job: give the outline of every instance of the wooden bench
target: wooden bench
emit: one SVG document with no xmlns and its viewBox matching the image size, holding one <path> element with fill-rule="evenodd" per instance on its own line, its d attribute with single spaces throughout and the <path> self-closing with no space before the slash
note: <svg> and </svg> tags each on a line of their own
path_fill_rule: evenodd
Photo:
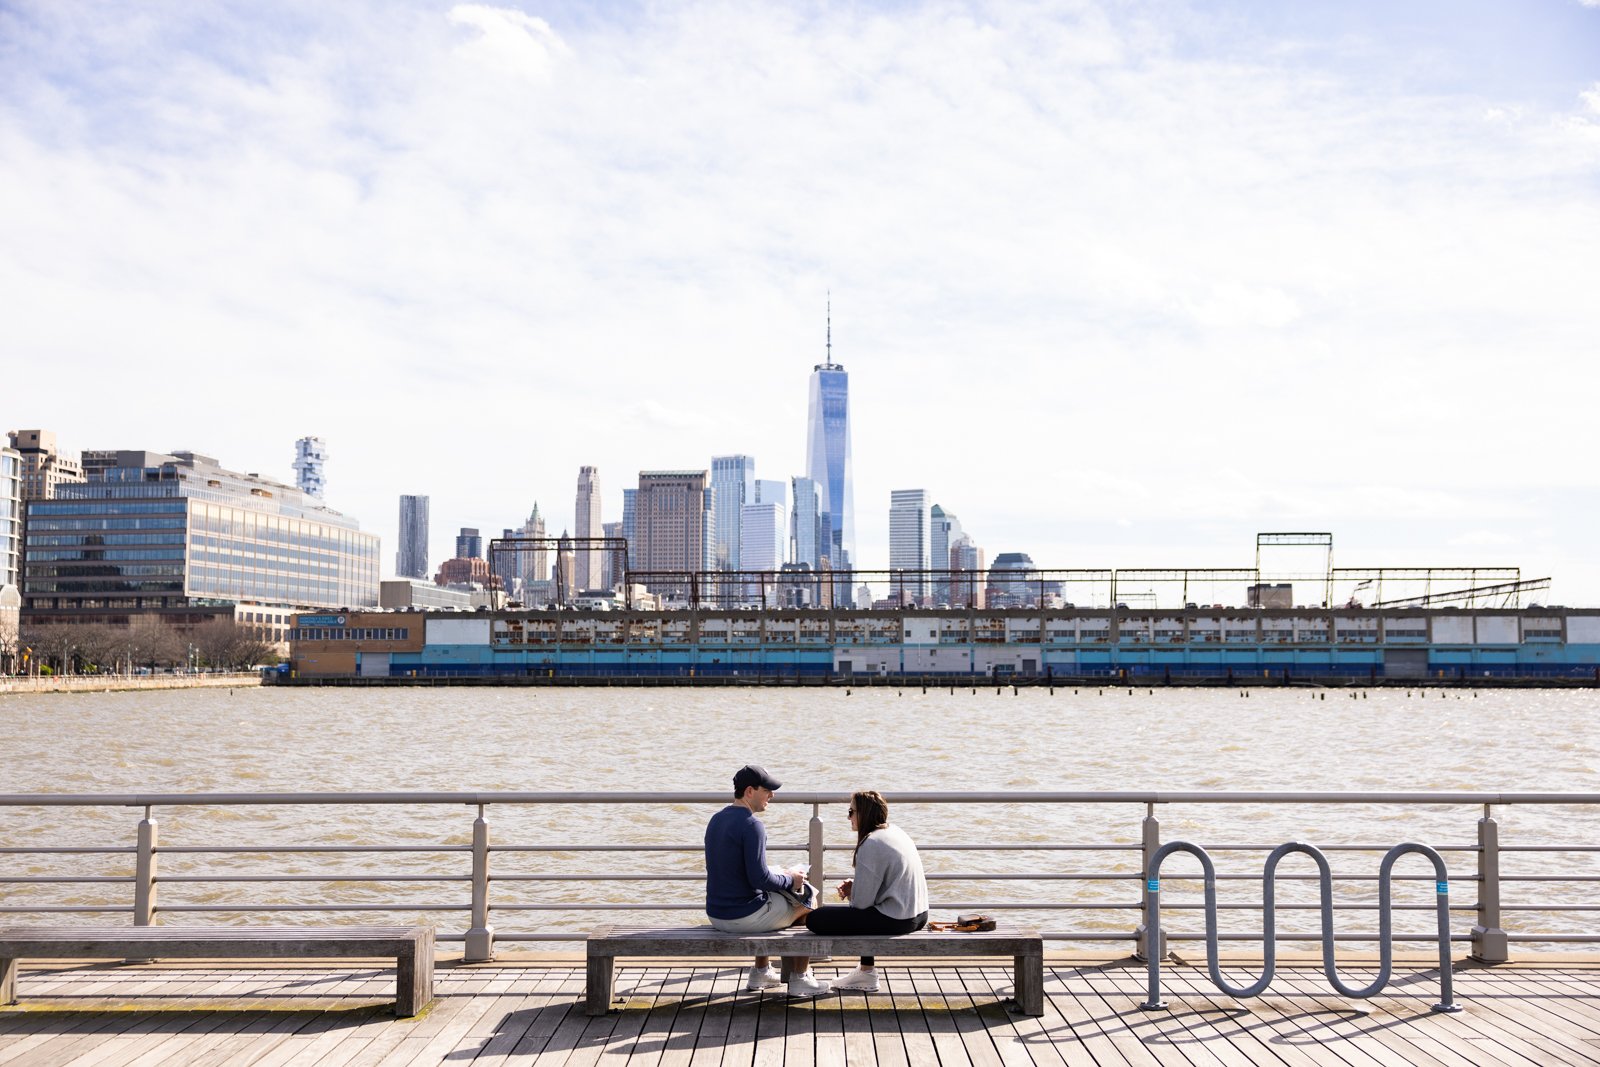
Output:
<svg viewBox="0 0 1600 1067">
<path fill-rule="evenodd" d="M 191 928 L 150 926 L 146 927 L 0 927 L 0 1005 L 16 1004 L 18 964 L 20 959 L 275 958 L 307 959 L 395 957 L 398 971 L 395 1015 L 413 1017 L 433 999 L 434 931 L 432 927 L 237 927 Z"/>
<path fill-rule="evenodd" d="M 715 958 L 767 956 L 789 957 L 854 956 L 864 955 L 920 958 L 1013 956 L 1014 963 L 1014 994 L 1019 1012 L 1033 1016 L 1043 1015 L 1043 954 L 1041 934 L 1031 930 L 1003 930 L 969 933 L 921 931 L 904 935 L 815 935 L 801 926 L 764 934 L 727 934 L 708 926 L 692 928 L 647 929 L 611 927 L 598 929 L 587 938 L 587 1015 L 603 1015 L 611 1008 L 615 959 L 619 957 L 708 957 Z"/>
</svg>

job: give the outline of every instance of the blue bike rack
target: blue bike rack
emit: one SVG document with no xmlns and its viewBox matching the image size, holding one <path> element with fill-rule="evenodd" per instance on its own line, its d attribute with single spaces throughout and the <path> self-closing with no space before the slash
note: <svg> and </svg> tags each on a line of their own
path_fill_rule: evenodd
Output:
<svg viewBox="0 0 1600 1067">
<path fill-rule="evenodd" d="M 1160 1010 L 1167 1006 L 1160 996 L 1161 936 L 1159 871 L 1166 857 L 1180 851 L 1196 857 L 1203 868 L 1207 961 L 1211 981 L 1220 991 L 1237 998 L 1250 998 L 1265 991 L 1275 974 L 1275 871 L 1281 859 L 1297 852 L 1311 857 L 1319 868 L 1324 972 L 1331 986 L 1344 997 L 1362 999 L 1374 996 L 1388 984 L 1392 970 L 1392 920 L 1391 889 L 1393 865 L 1402 855 L 1414 853 L 1428 857 L 1435 868 L 1441 998 L 1432 1011 L 1453 1013 L 1463 1010 L 1453 1001 L 1449 932 L 1447 868 L 1441 856 L 1433 848 L 1417 843 L 1401 843 L 1384 854 L 1379 873 L 1379 921 L 1380 971 L 1374 983 L 1358 989 L 1345 985 L 1337 974 L 1334 955 L 1332 876 L 1326 856 L 1313 845 L 1295 842 L 1283 844 L 1268 855 L 1263 874 L 1263 973 L 1257 981 L 1245 987 L 1234 987 L 1222 977 L 1219 964 L 1218 921 L 1214 864 L 1204 849 L 1190 842 L 1174 841 L 1159 848 L 1153 855 L 1146 877 L 1145 927 L 1148 932 L 1148 1000 L 1139 1006 L 1145 1010 Z"/>
</svg>

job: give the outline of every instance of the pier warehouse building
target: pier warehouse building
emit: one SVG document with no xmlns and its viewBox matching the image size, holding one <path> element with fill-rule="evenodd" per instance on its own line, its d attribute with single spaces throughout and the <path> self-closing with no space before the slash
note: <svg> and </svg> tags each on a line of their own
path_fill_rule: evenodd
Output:
<svg viewBox="0 0 1600 1067">
<path fill-rule="evenodd" d="M 1141 682 L 1330 682 L 1334 684 L 1543 680 L 1600 681 L 1600 608 L 1192 608 L 1162 610 L 1093 607 L 915 610 L 770 609 L 762 610 L 423 612 L 301 615 L 291 631 L 291 679 L 470 679 L 512 682 L 698 680 L 783 684 L 880 681 L 1063 683 L 1075 679 Z"/>
<path fill-rule="evenodd" d="M 28 500 L 24 538 L 23 619 L 25 624 L 88 623 L 126 625 L 134 615 L 155 615 L 184 626 L 220 616 L 255 625 L 271 640 L 286 639 L 289 615 L 297 609 L 378 607 L 379 537 L 360 530 L 357 522 L 292 486 L 222 468 L 215 459 L 192 452 L 162 453 L 118 451 L 81 483 L 57 485 L 53 499 Z"/>
</svg>

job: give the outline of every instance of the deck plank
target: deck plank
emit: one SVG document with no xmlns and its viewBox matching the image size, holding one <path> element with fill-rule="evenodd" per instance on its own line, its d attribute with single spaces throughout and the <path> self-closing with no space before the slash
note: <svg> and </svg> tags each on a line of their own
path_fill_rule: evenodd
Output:
<svg viewBox="0 0 1600 1067">
<path fill-rule="evenodd" d="M 967 1057 L 973 1067 L 1004 1067 L 1003 1061 L 990 1036 L 984 1019 L 980 1014 L 968 984 L 974 980 L 968 967 L 951 967 L 935 971 L 935 980 L 946 1002 Z M 983 991 L 986 996 L 990 993 L 985 982 Z"/>
<path fill-rule="evenodd" d="M 706 992 L 693 1033 L 684 1039 L 674 1038 L 672 1046 L 663 1056 L 663 1063 L 678 1067 L 716 1067 L 720 1064 L 722 1050 L 731 1020 L 733 992 L 743 983 L 743 968 L 724 966 L 713 970 L 697 969 L 696 974 L 705 976 L 697 981 L 708 984 Z"/>
<path fill-rule="evenodd" d="M 23 1006 L 0 1010 L 0 1067 L 132 1067 L 179 1062 L 196 1067 L 391 1067 L 550 1064 L 572 1067 L 1132 1067 L 1528 1067 L 1546 1064 L 1600 1064 L 1600 965 L 1516 963 L 1498 969 L 1459 966 L 1454 979 L 1463 1014 L 1433 1014 L 1438 977 L 1421 966 L 1400 967 L 1389 990 L 1366 1002 L 1349 1002 L 1332 993 L 1315 965 L 1283 965 L 1267 995 L 1238 1002 L 1214 989 L 1203 966 L 1171 966 L 1163 972 L 1168 1012 L 1143 1013 L 1143 969 L 1122 962 L 1073 964 L 1056 959 L 1046 971 L 1045 1014 L 1031 1019 L 1005 1010 L 1012 973 L 1000 964 L 918 960 L 880 968 L 883 991 L 790 1002 L 782 993 L 743 991 L 744 966 L 641 962 L 617 970 L 622 1011 L 593 1019 L 583 1014 L 584 967 L 578 962 L 447 965 L 437 972 L 439 1002 L 412 1021 L 391 1015 L 393 972 L 376 966 L 352 974 L 346 964 L 102 963 L 28 964 L 22 979 L 31 993 Z M 1361 985 L 1376 973 L 1370 962 L 1343 966 L 1344 980 Z M 1238 984 L 1258 972 L 1233 966 L 1223 972 Z"/>
</svg>

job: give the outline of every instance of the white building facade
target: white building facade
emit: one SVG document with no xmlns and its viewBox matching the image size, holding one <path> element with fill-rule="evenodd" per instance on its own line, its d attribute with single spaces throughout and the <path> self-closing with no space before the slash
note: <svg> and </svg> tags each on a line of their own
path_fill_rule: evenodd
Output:
<svg viewBox="0 0 1600 1067">
<path fill-rule="evenodd" d="M 891 491 L 890 522 L 890 571 L 922 572 L 929 568 L 929 526 L 930 516 L 927 491 L 920 489 Z M 918 573 L 908 575 L 903 581 L 895 579 L 894 592 L 902 591 L 920 599 L 928 594 L 924 576 Z"/>
</svg>

